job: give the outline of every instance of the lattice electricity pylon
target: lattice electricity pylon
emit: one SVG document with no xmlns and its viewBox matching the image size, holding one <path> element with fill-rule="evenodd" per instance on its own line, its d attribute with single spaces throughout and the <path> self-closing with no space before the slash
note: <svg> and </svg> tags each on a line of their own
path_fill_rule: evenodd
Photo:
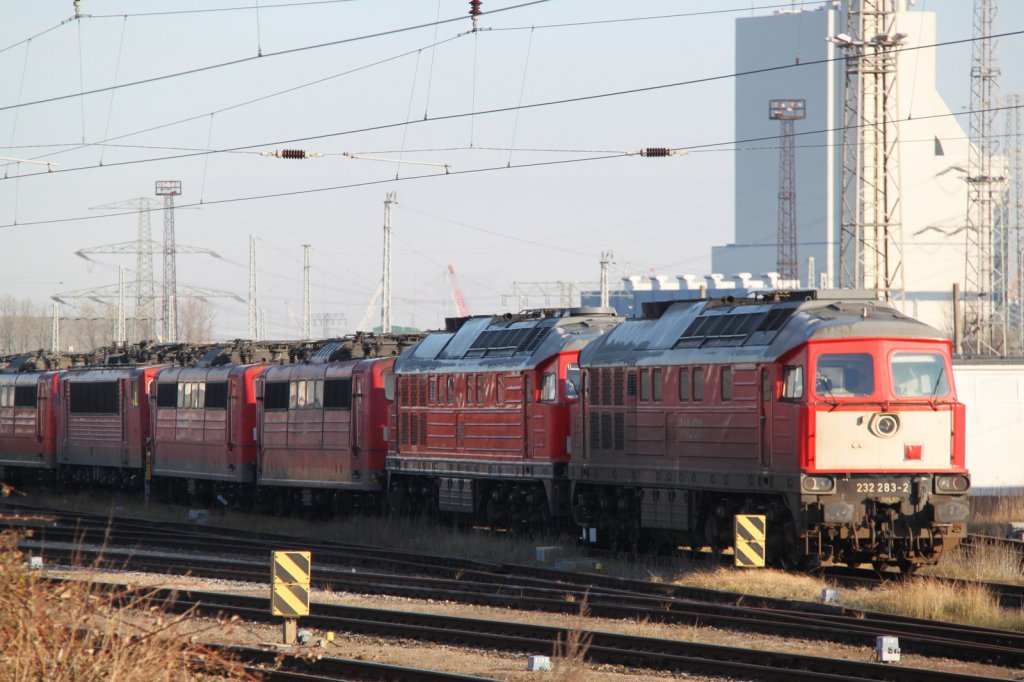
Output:
<svg viewBox="0 0 1024 682">
<path fill-rule="evenodd" d="M 112 309 L 116 307 L 119 297 L 122 296 L 119 284 L 111 284 L 98 287 L 55 294 L 50 297 L 55 302 L 68 305 L 77 300 L 86 300 L 106 305 Z M 228 298 L 240 302 L 245 302 L 238 294 L 227 291 L 211 289 L 204 289 L 183 285 L 179 289 L 182 297 L 202 300 L 217 298 Z M 135 290 L 136 282 L 125 282 L 125 296 L 132 296 L 136 294 Z"/>
<path fill-rule="evenodd" d="M 134 250 L 123 249 L 128 243 L 111 245 L 83 250 L 75 253 L 87 259 L 86 253 L 132 253 L 136 254 L 135 285 L 136 292 L 134 317 L 136 328 L 132 333 L 135 338 L 153 338 L 155 332 L 156 304 L 153 264 L 154 243 L 151 238 L 151 228 L 150 213 L 159 205 L 158 201 L 149 197 L 140 197 L 135 199 L 126 200 L 90 207 L 91 210 L 111 210 L 136 209 L 138 214 L 138 234 Z M 111 248 L 117 249 L 113 251 L 103 250 Z"/>
<path fill-rule="evenodd" d="M 134 242 L 124 242 L 85 248 L 74 252 L 78 256 L 88 261 L 94 261 L 93 255 L 119 255 L 136 254 L 137 262 L 149 263 L 148 272 L 140 275 L 138 271 L 130 288 L 135 298 L 135 313 L 132 319 L 134 328 L 132 338 L 137 340 L 154 338 L 156 314 L 155 305 L 154 281 L 152 267 L 152 253 L 162 249 L 162 245 L 158 242 L 148 239 L 144 241 L 141 239 Z M 216 252 L 207 248 L 185 245 L 176 245 L 176 253 L 190 255 L 206 255 L 219 259 L 223 258 Z M 149 222 L 147 218 L 145 228 L 149 230 Z M 143 228 L 140 224 L 140 236 Z"/>
<path fill-rule="evenodd" d="M 794 132 L 794 121 L 806 119 L 806 102 L 802 99 L 778 99 L 769 101 L 769 118 L 781 122 L 779 169 L 777 269 L 781 279 L 793 282 L 798 279 L 798 257 L 796 211 L 796 186 Z"/>
<path fill-rule="evenodd" d="M 846 61 L 843 131 L 842 208 L 840 243 L 840 286 L 869 289 L 889 301 L 895 296 L 902 298 L 904 290 L 903 247 L 898 159 L 897 52 L 907 35 L 896 31 L 897 0 L 849 0 L 847 32 L 829 39 L 843 50 Z"/>
<path fill-rule="evenodd" d="M 1006 182 L 994 163 L 997 147 L 995 136 L 995 105 L 1000 71 L 995 62 L 995 40 L 991 38 L 996 10 L 996 0 L 975 0 L 972 51 L 970 119 L 970 140 L 968 161 L 964 306 L 964 351 L 980 355 L 1004 354 L 1006 349 L 1006 299 L 1000 295 L 1005 288 L 1005 257 L 999 222 Z"/>
<path fill-rule="evenodd" d="M 155 194 L 164 197 L 164 220 L 162 316 L 164 340 L 168 342 L 177 342 L 177 308 L 176 253 L 174 217 L 174 197 L 182 194 L 181 181 L 173 180 L 155 182 Z"/>
<path fill-rule="evenodd" d="M 1010 254 L 1015 260 L 1012 267 L 1007 267 L 1007 273 L 1014 272 L 1013 282 L 1008 287 L 1011 328 L 1015 330 L 1016 338 L 1015 350 L 1017 354 L 1024 354 L 1024 236 L 1020 233 L 1024 226 L 1024 155 L 1021 107 L 1024 102 L 1024 98 L 1017 94 L 1007 97 L 1006 122 L 1007 156 L 1010 182 L 1006 194 L 1007 203 L 1008 231 L 1012 236 Z"/>
</svg>

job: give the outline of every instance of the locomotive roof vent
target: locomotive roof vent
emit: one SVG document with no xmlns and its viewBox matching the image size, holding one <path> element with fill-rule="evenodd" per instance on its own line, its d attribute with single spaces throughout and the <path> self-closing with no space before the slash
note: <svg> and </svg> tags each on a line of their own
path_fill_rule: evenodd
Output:
<svg viewBox="0 0 1024 682">
<path fill-rule="evenodd" d="M 310 360 L 310 364 L 321 364 L 330 362 L 339 358 L 337 356 L 340 352 L 348 350 L 347 345 L 344 341 L 332 341 L 325 344 L 314 353 Z"/>
<path fill-rule="evenodd" d="M 482 331 L 464 354 L 463 358 L 502 357 L 509 357 L 515 355 L 530 355 L 550 333 L 553 326 L 547 325 L 536 325 L 529 327 L 515 327 Z"/>
<path fill-rule="evenodd" d="M 569 309 L 569 316 L 614 316 L 618 314 L 614 307 L 589 306 L 591 307 L 579 307 Z"/>
<path fill-rule="evenodd" d="M 221 357 L 226 349 L 225 347 L 216 346 L 206 351 L 196 362 L 196 367 L 207 368 L 222 365 L 230 361 L 230 357 Z"/>
</svg>

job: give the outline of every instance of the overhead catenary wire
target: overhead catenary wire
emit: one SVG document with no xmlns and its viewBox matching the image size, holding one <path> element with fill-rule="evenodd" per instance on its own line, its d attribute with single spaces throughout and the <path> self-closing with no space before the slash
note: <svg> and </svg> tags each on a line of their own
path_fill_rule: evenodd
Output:
<svg viewBox="0 0 1024 682">
<path fill-rule="evenodd" d="M 625 158 L 629 154 L 622 152 L 580 158 L 551 160 L 518 164 L 510 167 L 506 165 L 466 169 L 438 174 L 408 176 L 397 180 L 403 182 L 432 179 L 447 176 L 455 176 L 580 163 Z M 317 193 L 376 186 L 397 181 L 393 178 L 385 178 L 338 185 L 245 196 L 232 197 L 208 201 L 204 205 L 233 203 L 308 195 Z M 0 229 L 8 228 L 77 222 L 121 215 L 135 215 L 137 211 L 108 214 L 104 216 L 87 215 L 1 224 Z M 727 145 L 743 144 L 777 139 L 777 134 L 726 142 L 708 143 L 671 148 L 675 151 L 691 152 Z M 971 111 L 918 116 L 914 121 L 969 115 Z M 795 136 L 814 135 L 835 131 L 838 127 L 793 133 Z M 1024 108 L 1024 105 L 992 107 L 991 111 Z M 180 208 L 199 207 L 198 203 L 178 205 Z M 142 162 L 138 161 L 112 165 L 128 165 Z M 54 170 L 53 174 L 67 171 Z"/>
<path fill-rule="evenodd" d="M 520 109 L 530 109 L 586 102 L 600 99 L 632 95 L 695 85 L 760 74 L 831 63 L 845 59 L 845 57 L 829 57 L 818 60 L 808 61 L 797 64 L 782 64 L 743 71 L 653 85 L 544 101 L 521 105 L 509 106 L 437 116 L 423 121 L 401 121 L 315 135 L 232 147 L 220 150 L 121 162 L 118 166 L 186 158 L 203 153 L 214 153 L 231 152 L 326 139 L 348 135 L 385 130 L 400 126 L 454 120 L 461 118 L 514 112 Z M 985 39 L 1024 35 L 1024 29 L 987 36 L 980 36 L 899 48 L 899 52 L 966 44 Z M 970 112 L 952 112 L 950 113 L 918 117 L 913 120 L 965 115 Z M 697 145 L 675 148 L 691 150 L 725 143 L 715 143 L 708 145 Z M 87 166 L 61 169 L 62 173 L 94 168 Z M 799 135 L 824 132 L 837 129 L 827 129 L 797 133 Z M 768 137 L 733 142 L 759 141 L 773 137 Z M 995 112 L 1006 108 L 992 108 Z"/>
<path fill-rule="evenodd" d="M 113 89 L 128 88 L 207 72 L 259 60 L 263 60 L 367 40 L 432 27 L 436 22 L 414 25 L 320 43 L 284 49 L 259 55 L 254 55 L 145 78 L 116 85 L 97 88 L 39 99 L 15 105 L 0 106 L 0 112 L 9 110 L 13 108 L 33 106 L 107 92 Z M 551 0 L 530 0 L 521 4 L 490 10 L 489 14 L 514 10 L 548 2 Z M 445 24 L 464 20 L 463 15 L 442 20 L 438 23 Z"/>
</svg>

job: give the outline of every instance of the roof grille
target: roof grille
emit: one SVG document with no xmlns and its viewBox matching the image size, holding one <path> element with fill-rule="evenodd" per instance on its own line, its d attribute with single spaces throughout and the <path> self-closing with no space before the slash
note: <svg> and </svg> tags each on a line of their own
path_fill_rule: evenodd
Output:
<svg viewBox="0 0 1024 682">
<path fill-rule="evenodd" d="M 502 357 L 532 353 L 537 348 L 550 332 L 551 327 L 543 327 L 536 326 L 487 330 L 480 333 L 462 357 L 467 358 Z"/>
<path fill-rule="evenodd" d="M 685 348 L 754 345 L 766 345 L 770 343 L 785 324 L 796 308 L 791 306 L 773 309 L 769 311 L 762 310 L 750 311 L 748 306 L 738 306 L 726 310 L 715 308 L 702 314 L 692 321 L 676 342 L 673 348 Z"/>
</svg>

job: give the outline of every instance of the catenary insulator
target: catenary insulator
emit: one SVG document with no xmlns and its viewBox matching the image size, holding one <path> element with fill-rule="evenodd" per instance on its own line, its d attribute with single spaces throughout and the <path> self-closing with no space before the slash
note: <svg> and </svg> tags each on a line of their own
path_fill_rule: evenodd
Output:
<svg viewBox="0 0 1024 682">
<path fill-rule="evenodd" d="M 273 151 L 261 152 L 261 156 L 291 159 L 323 158 L 324 154 L 320 152 L 314 152 L 297 149 L 283 149 Z"/>
<path fill-rule="evenodd" d="M 469 3 L 471 7 L 468 13 L 474 18 L 482 14 L 480 7 L 482 4 L 482 0 L 470 0 Z"/>
<path fill-rule="evenodd" d="M 669 148 L 659 147 L 654 147 L 648 148 L 641 149 L 641 156 L 648 157 L 666 157 L 671 155 L 671 151 Z"/>
</svg>

